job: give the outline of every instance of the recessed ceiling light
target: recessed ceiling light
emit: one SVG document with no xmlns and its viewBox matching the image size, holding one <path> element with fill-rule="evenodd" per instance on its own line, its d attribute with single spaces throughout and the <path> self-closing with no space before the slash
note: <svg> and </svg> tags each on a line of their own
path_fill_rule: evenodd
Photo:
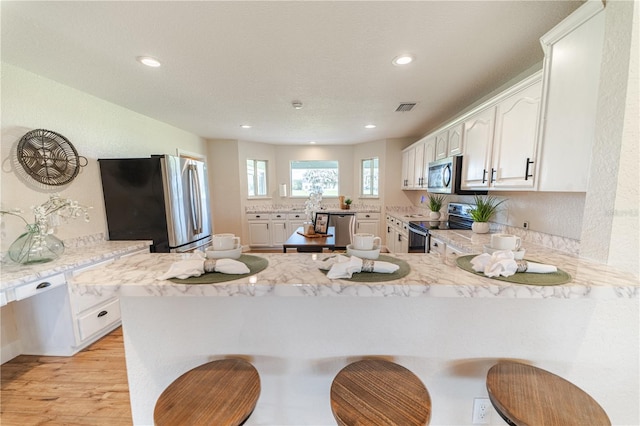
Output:
<svg viewBox="0 0 640 426">
<path fill-rule="evenodd" d="M 370 129 L 376 128 L 376 125 L 372 124 L 368 124 L 364 126 L 365 128 Z"/>
<path fill-rule="evenodd" d="M 311 141 L 308 143 L 312 144 L 316 144 L 316 141 Z"/>
<path fill-rule="evenodd" d="M 136 59 L 141 63 L 147 66 L 152 67 L 160 67 L 161 63 L 156 59 L 152 57 L 145 56 L 141 56 Z"/>
<path fill-rule="evenodd" d="M 414 60 L 413 56 L 408 54 L 404 54 L 396 57 L 393 59 L 392 63 L 399 66 L 406 65 L 410 63 Z"/>
<path fill-rule="evenodd" d="M 298 101 L 292 101 L 292 105 L 294 108 L 295 109 L 302 109 L 303 105 L 302 102 Z"/>
<path fill-rule="evenodd" d="M 243 124 L 239 126 L 244 129 L 248 129 L 252 128 L 252 125 L 247 124 Z"/>
</svg>

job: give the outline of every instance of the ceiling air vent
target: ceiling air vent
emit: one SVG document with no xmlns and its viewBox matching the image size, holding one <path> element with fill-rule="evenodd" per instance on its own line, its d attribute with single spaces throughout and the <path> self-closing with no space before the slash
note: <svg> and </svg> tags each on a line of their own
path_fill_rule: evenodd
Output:
<svg viewBox="0 0 640 426">
<path fill-rule="evenodd" d="M 398 112 L 407 112 L 412 110 L 416 105 L 416 103 L 400 103 L 398 107 L 397 107 L 395 111 Z"/>
</svg>

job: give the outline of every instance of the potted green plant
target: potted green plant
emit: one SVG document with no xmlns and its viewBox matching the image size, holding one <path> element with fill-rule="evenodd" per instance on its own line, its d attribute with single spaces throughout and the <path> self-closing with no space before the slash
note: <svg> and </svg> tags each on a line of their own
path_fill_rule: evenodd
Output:
<svg viewBox="0 0 640 426">
<path fill-rule="evenodd" d="M 430 211 L 429 218 L 432 220 L 439 220 L 441 216 L 440 211 L 446 199 L 446 195 L 436 194 L 428 194 L 429 202 L 429 207 Z"/>
<path fill-rule="evenodd" d="M 475 207 L 468 211 L 474 222 L 472 225 L 472 230 L 477 233 L 487 233 L 489 230 L 489 224 L 488 222 L 498 210 L 499 206 L 507 200 L 503 200 L 499 201 L 495 196 L 487 196 L 483 197 L 478 195 L 474 195 Z"/>
<path fill-rule="evenodd" d="M 352 204 L 352 200 L 350 198 L 346 198 L 348 199 L 345 199 L 344 204 L 345 202 L 345 209 L 350 209 L 350 205 Z"/>
</svg>

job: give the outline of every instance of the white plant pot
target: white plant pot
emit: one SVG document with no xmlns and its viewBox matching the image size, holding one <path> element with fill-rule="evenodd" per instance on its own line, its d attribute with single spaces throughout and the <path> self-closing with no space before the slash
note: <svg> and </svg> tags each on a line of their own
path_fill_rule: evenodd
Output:
<svg viewBox="0 0 640 426">
<path fill-rule="evenodd" d="M 429 214 L 429 219 L 432 220 L 439 220 L 441 216 L 441 214 L 439 211 L 433 212 L 435 211 L 431 211 Z"/>
<path fill-rule="evenodd" d="M 476 233 L 483 234 L 488 233 L 489 231 L 489 223 L 487 222 L 473 222 L 472 225 L 472 231 Z"/>
</svg>

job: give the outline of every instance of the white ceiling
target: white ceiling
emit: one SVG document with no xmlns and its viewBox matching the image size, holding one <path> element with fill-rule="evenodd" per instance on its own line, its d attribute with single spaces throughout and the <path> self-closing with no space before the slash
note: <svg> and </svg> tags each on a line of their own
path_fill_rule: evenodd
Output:
<svg viewBox="0 0 640 426">
<path fill-rule="evenodd" d="M 1 60 L 206 138 L 234 139 L 283 144 L 307 143 L 312 140 L 320 144 L 350 144 L 387 138 L 420 136 L 542 59 L 539 38 L 582 3 L 578 1 L 261 1 L 257 2 L 181 1 L 81 1 L 59 2 L 1 1 Z M 395 55 L 406 52 L 416 55 L 415 63 L 403 68 L 390 64 Z M 141 55 L 155 56 L 164 64 L 160 69 L 147 68 L 134 60 Z M 401 102 L 418 102 L 411 112 L 394 112 Z M 293 100 L 302 101 L 304 108 L 297 111 L 290 105 Z M 376 123 L 377 129 L 363 129 L 367 123 Z M 252 129 L 240 129 L 246 123 L 253 125 Z"/>
</svg>

